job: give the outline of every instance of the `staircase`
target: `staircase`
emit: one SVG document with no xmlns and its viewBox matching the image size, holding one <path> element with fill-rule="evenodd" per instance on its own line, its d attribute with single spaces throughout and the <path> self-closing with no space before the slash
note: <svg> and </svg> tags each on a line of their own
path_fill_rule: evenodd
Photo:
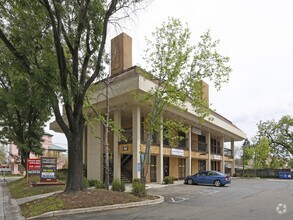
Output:
<svg viewBox="0 0 293 220">
<path fill-rule="evenodd" d="M 125 183 L 131 183 L 131 177 L 125 169 L 123 169 L 123 165 L 124 165 L 129 162 L 130 159 L 131 161 L 132 155 L 123 155 L 123 157 L 121 159 L 121 175 L 120 179 Z M 109 178 L 111 183 L 113 181 L 114 171 L 114 166 L 112 161 L 110 159 L 109 164 Z M 105 156 L 104 158 L 103 164 L 104 172 L 104 180 L 105 178 Z"/>
<path fill-rule="evenodd" d="M 128 154 L 124 154 L 121 159 L 121 180 L 126 183 L 130 183 L 132 178 L 132 177 L 131 173 L 124 168 L 127 163 L 132 159 L 132 155 Z"/>
</svg>

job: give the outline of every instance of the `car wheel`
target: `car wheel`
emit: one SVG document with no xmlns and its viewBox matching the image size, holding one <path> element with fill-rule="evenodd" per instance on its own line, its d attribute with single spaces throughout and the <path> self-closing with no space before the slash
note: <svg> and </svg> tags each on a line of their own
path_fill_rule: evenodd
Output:
<svg viewBox="0 0 293 220">
<path fill-rule="evenodd" d="M 188 179 L 187 182 L 187 184 L 192 185 L 194 183 L 192 179 Z"/>
<path fill-rule="evenodd" d="M 214 182 L 214 186 L 219 187 L 222 185 L 220 180 L 215 180 Z"/>
</svg>

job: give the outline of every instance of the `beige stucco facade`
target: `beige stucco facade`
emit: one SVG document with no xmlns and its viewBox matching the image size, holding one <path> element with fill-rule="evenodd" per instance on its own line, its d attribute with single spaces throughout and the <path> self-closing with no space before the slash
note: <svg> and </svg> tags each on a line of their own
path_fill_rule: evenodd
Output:
<svg viewBox="0 0 293 220">
<path fill-rule="evenodd" d="M 172 176 L 179 179 L 204 169 L 207 170 L 215 169 L 225 172 L 225 163 L 232 163 L 231 175 L 234 171 L 234 142 L 241 141 L 246 138 L 246 135 L 230 121 L 213 111 L 210 116 L 211 120 L 200 122 L 198 117 L 190 103 L 186 103 L 187 110 L 185 112 L 174 107 L 170 108 L 165 108 L 161 117 L 171 119 L 179 119 L 184 121 L 189 130 L 185 137 L 183 146 L 172 148 L 162 140 L 163 126 L 158 136 L 158 141 L 151 146 L 150 174 L 147 180 L 150 182 L 154 182 L 162 183 L 164 176 Z M 156 86 L 155 82 L 148 80 L 145 76 L 144 71 L 137 67 L 132 65 L 131 59 L 131 38 L 123 34 L 112 40 L 112 71 L 116 72 L 110 77 L 111 87 L 109 91 L 110 109 L 114 109 L 110 112 L 110 118 L 119 126 L 124 129 L 124 135 L 127 136 L 128 141 L 123 141 L 115 134 L 109 135 L 109 148 L 111 163 L 113 171 L 113 178 L 121 178 L 125 176 L 130 180 L 136 178 L 140 178 L 141 166 L 141 156 L 145 151 L 146 136 L 145 121 L 150 109 L 148 105 L 143 102 L 139 102 L 134 98 L 134 93 L 146 93 Z M 103 180 L 103 142 L 104 134 L 102 125 L 99 123 L 93 128 L 85 127 L 84 135 L 85 139 L 83 143 L 84 163 L 87 164 L 87 174 L 89 179 Z M 96 90 L 91 99 L 92 104 L 98 106 L 102 109 L 105 108 L 105 96 L 97 96 L 97 94 L 105 93 L 105 88 L 97 83 Z M 203 83 L 204 97 L 209 100 L 208 84 Z M 50 128 L 56 131 L 61 131 L 56 122 L 52 122 Z M 228 149 L 224 148 L 228 143 Z"/>
</svg>

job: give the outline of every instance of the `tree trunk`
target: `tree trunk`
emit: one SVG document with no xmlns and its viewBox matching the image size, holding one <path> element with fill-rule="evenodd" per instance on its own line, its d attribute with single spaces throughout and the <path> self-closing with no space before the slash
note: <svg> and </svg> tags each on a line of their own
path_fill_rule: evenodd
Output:
<svg viewBox="0 0 293 220">
<path fill-rule="evenodd" d="M 86 187 L 83 182 L 83 154 L 82 150 L 83 130 L 83 126 L 78 126 L 80 127 L 79 128 L 75 130 L 78 131 L 71 134 L 71 135 L 67 136 L 68 144 L 68 170 L 66 187 L 64 192 L 67 193 L 73 193 L 86 189 Z"/>
<path fill-rule="evenodd" d="M 150 153 L 150 148 L 151 148 L 153 132 L 149 131 L 147 135 L 146 150 L 145 149 L 144 160 L 140 163 L 142 164 L 141 181 L 142 183 L 146 183 L 147 176 L 148 176 L 150 161 L 151 154 Z"/>
<path fill-rule="evenodd" d="M 107 190 L 109 190 L 110 180 L 109 182 L 110 177 L 109 166 L 109 129 L 109 116 L 110 112 L 109 99 L 109 77 L 107 77 L 106 84 L 106 115 L 105 132 L 105 139 L 104 143 L 105 155 L 105 185 Z"/>
</svg>

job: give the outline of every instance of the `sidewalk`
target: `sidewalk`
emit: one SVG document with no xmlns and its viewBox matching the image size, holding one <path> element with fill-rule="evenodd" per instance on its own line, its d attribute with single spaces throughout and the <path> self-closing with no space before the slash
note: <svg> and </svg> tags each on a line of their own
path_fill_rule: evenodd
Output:
<svg viewBox="0 0 293 220">
<path fill-rule="evenodd" d="M 16 200 L 11 198 L 11 196 L 8 187 L 5 183 L 1 181 L 0 184 L 0 219 L 3 220 L 22 220 L 26 219 L 21 215 L 21 212 L 18 204 Z"/>
</svg>

